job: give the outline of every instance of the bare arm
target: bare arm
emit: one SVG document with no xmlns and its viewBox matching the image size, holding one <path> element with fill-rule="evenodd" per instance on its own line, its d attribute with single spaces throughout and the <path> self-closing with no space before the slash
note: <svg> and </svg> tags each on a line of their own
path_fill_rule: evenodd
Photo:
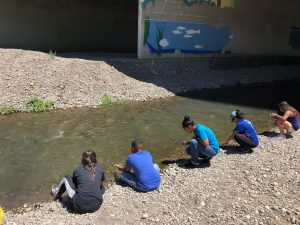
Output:
<svg viewBox="0 0 300 225">
<path fill-rule="evenodd" d="M 283 121 L 283 122 L 287 120 L 287 118 L 293 115 L 293 112 L 288 110 L 283 114 L 285 115 L 281 116 L 275 113 L 272 113 L 271 116 L 272 118 L 277 119 Z"/>
<path fill-rule="evenodd" d="M 120 165 L 115 165 L 116 168 L 121 171 L 126 172 L 130 172 L 131 168 L 129 167 L 124 166 Z"/>
<path fill-rule="evenodd" d="M 230 141 L 235 137 L 233 136 L 239 133 L 238 131 L 234 131 L 225 141 L 220 144 L 223 146 L 227 146 Z"/>
</svg>

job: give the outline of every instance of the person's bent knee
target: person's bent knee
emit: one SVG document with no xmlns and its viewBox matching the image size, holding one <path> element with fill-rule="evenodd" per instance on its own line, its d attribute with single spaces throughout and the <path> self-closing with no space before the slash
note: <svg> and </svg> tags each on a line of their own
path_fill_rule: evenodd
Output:
<svg viewBox="0 0 300 225">
<path fill-rule="evenodd" d="M 197 146 L 198 145 L 198 141 L 196 139 L 192 139 L 190 142 L 191 147 L 192 145 L 196 146 L 195 145 Z"/>
</svg>

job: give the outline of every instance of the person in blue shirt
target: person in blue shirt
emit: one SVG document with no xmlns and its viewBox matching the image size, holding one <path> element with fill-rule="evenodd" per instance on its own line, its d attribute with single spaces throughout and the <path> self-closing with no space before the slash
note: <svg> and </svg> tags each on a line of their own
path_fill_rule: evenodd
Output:
<svg viewBox="0 0 300 225">
<path fill-rule="evenodd" d="M 187 154 L 191 155 L 191 159 L 190 166 L 196 166 L 200 165 L 201 162 L 210 165 L 210 160 L 220 152 L 219 144 L 216 137 L 211 129 L 201 124 L 195 124 L 191 119 L 189 116 L 185 116 L 183 122 L 182 121 L 182 126 L 185 131 L 189 133 L 193 133 L 194 137 L 189 141 L 181 141 L 181 145 L 185 146 L 189 145 L 186 149 Z"/>
<path fill-rule="evenodd" d="M 143 143 L 141 140 L 134 140 L 131 145 L 131 149 L 132 153 L 127 158 L 125 166 L 119 165 L 115 165 L 117 169 L 123 171 L 120 176 L 120 180 L 128 184 L 135 189 L 144 192 L 152 191 L 158 188 L 160 184 L 160 170 L 157 164 L 153 164 L 153 159 L 150 153 L 146 150 L 144 150 Z"/>
<path fill-rule="evenodd" d="M 259 142 L 256 131 L 252 124 L 249 120 L 245 119 L 244 113 L 239 110 L 235 110 L 230 114 L 231 122 L 236 122 L 236 126 L 234 129 L 232 134 L 223 142 L 222 141 L 222 146 L 226 147 L 230 141 L 234 139 L 240 146 L 244 147 L 246 151 L 250 149 L 254 148 L 258 146 Z"/>
</svg>

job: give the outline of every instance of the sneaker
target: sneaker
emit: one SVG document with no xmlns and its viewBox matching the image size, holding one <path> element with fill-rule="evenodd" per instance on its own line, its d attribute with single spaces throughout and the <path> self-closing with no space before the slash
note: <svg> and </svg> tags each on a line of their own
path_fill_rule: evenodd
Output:
<svg viewBox="0 0 300 225">
<path fill-rule="evenodd" d="M 195 168 L 199 166 L 199 164 L 195 164 L 191 162 L 193 161 L 190 160 L 182 166 L 184 166 L 184 168 Z"/>
<path fill-rule="evenodd" d="M 202 162 L 202 163 L 209 164 L 210 164 L 210 162 L 212 158 L 213 157 L 207 157 L 203 159 Z"/>
<path fill-rule="evenodd" d="M 57 186 L 58 185 L 53 184 L 55 185 L 52 185 L 51 192 L 53 196 L 54 200 L 56 200 L 58 196 L 57 197 L 59 190 Z"/>
</svg>

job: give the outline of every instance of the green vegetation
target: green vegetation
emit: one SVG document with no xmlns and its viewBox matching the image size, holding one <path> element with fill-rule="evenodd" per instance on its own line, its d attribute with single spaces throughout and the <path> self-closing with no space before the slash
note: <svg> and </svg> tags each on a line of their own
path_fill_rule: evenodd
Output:
<svg viewBox="0 0 300 225">
<path fill-rule="evenodd" d="M 160 44 L 159 44 L 162 39 L 163 39 L 164 35 L 165 28 L 163 24 L 162 25 L 161 23 L 157 25 L 156 30 L 156 36 L 157 48 L 157 52 L 158 56 L 161 56 L 161 50 L 162 48 Z"/>
<path fill-rule="evenodd" d="M 150 21 L 149 19 L 145 19 L 144 22 L 144 38 L 143 45 L 144 45 L 146 44 L 149 37 L 150 29 Z"/>
<path fill-rule="evenodd" d="M 19 110 L 12 106 L 1 106 L 0 109 L 0 114 L 4 115 L 8 115 L 19 112 Z"/>
<path fill-rule="evenodd" d="M 55 59 L 54 58 L 56 55 L 57 54 L 55 50 L 54 53 L 51 48 L 48 54 L 50 55 L 51 59 Z"/>
<path fill-rule="evenodd" d="M 52 109 L 53 109 L 54 105 L 54 101 L 48 100 L 44 100 L 40 99 L 37 95 L 34 95 L 31 100 L 27 103 L 27 108 L 28 106 L 29 111 L 34 112 L 41 112 L 48 111 Z"/>
<path fill-rule="evenodd" d="M 104 94 L 100 99 L 99 105 L 100 104 L 102 106 L 109 106 L 113 104 L 113 102 L 111 98 L 111 97 L 106 94 Z"/>
</svg>

